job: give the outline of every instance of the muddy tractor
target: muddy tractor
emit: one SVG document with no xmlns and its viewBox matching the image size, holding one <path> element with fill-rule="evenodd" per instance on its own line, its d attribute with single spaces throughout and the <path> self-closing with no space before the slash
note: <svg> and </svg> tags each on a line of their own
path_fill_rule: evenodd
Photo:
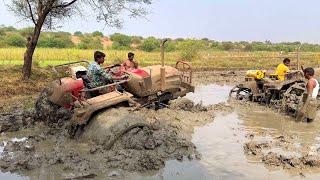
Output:
<svg viewBox="0 0 320 180">
<path fill-rule="evenodd" d="M 119 79 L 102 86 L 94 88 L 90 87 L 90 78 L 86 76 L 87 72 L 86 64 L 88 66 L 88 61 L 81 61 L 64 64 L 53 67 L 54 72 L 62 71 L 63 77 L 61 77 L 61 72 L 57 80 L 53 82 L 51 86 L 44 91 L 45 97 L 40 96 L 36 104 L 37 115 L 44 118 L 47 110 L 43 104 L 50 104 L 54 107 L 64 108 L 70 111 L 71 115 L 71 128 L 69 132 L 73 137 L 79 128 L 83 128 L 96 113 L 100 112 L 112 107 L 125 106 L 132 106 L 133 109 L 144 107 L 162 108 L 167 106 L 168 101 L 184 96 L 190 92 L 194 92 L 194 86 L 191 85 L 192 81 L 192 70 L 189 63 L 182 61 L 177 61 L 176 67 L 166 66 L 164 63 L 164 41 L 161 45 L 161 60 L 162 64 L 127 70 L 120 65 L 115 65 L 104 68 L 108 73 L 115 77 L 123 77 L 123 79 Z M 143 123 L 131 124 L 130 128 L 143 125 Z M 45 99 L 48 103 L 42 103 Z"/>
<path fill-rule="evenodd" d="M 270 75 L 267 78 L 265 71 L 257 70 L 247 71 L 245 81 L 236 85 L 230 92 L 230 96 L 238 100 L 246 100 L 251 101 L 258 102 L 277 109 L 283 109 L 287 112 L 291 112 L 295 114 L 298 112 L 304 101 L 306 92 L 305 91 L 306 82 L 304 76 L 303 71 L 299 70 L 295 70 L 291 71 L 285 75 L 285 80 L 283 81 L 277 80 L 277 77 L 274 75 Z"/>
</svg>

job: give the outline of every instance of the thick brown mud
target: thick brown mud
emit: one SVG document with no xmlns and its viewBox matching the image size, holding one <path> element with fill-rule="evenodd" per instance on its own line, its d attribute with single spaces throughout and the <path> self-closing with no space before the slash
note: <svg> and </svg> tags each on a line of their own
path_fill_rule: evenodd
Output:
<svg viewBox="0 0 320 180">
<path fill-rule="evenodd" d="M 66 130 L 60 126 L 47 126 L 45 121 L 41 122 L 34 120 L 33 110 L 28 111 L 18 108 L 14 111 L 0 114 L 2 133 L 0 137 L 1 142 L 0 147 L 1 152 L 0 165 L 1 171 L 0 178 L 20 179 L 22 177 L 9 173 L 12 172 L 31 179 L 61 179 L 84 178 L 109 179 L 281 179 L 285 178 L 296 179 L 306 178 L 311 179 L 319 179 L 320 155 L 320 143 L 319 132 L 320 124 L 318 118 L 312 123 L 297 123 L 290 117 L 254 103 L 227 101 L 230 87 L 243 79 L 242 72 L 204 72 L 195 74 L 194 82 L 197 86 L 195 94 L 188 94 L 186 98 L 174 102 L 167 108 L 156 111 L 149 109 L 143 109 L 133 112 L 126 108 L 112 109 L 99 114 L 94 118 L 77 139 L 70 139 Z M 120 120 L 129 118 L 149 124 L 148 126 L 133 128 L 110 145 L 108 138 L 112 132 L 105 131 L 110 128 L 108 121 L 115 125 Z M 114 130 L 121 127 L 120 126 L 112 126 Z"/>
<path fill-rule="evenodd" d="M 41 122 L 34 120 L 32 116 L 28 117 L 32 125 L 28 126 L 24 126 L 24 118 L 20 119 L 20 115 L 18 116 L 19 126 L 15 129 L 8 129 L 3 135 L 3 150 L 0 161 L 0 167 L 3 172 L 13 172 L 21 174 L 28 174 L 39 169 L 48 169 L 54 167 L 57 172 L 64 172 L 56 174 L 56 178 L 71 178 L 80 177 L 88 175 L 110 174 L 113 169 L 129 172 L 143 172 L 162 169 L 165 165 L 165 162 L 169 160 L 188 161 L 202 158 L 195 146 L 191 141 L 191 136 L 195 127 L 200 126 L 213 121 L 215 112 L 226 109 L 231 112 L 232 108 L 224 104 L 220 104 L 209 106 L 204 106 L 200 104 L 195 104 L 191 101 L 186 99 L 179 99 L 172 102 L 169 108 L 161 109 L 157 111 L 150 109 L 142 109 L 131 113 L 130 108 L 123 108 L 111 109 L 96 115 L 84 129 L 82 134 L 75 139 L 70 139 L 64 126 L 47 126 L 46 120 Z M 121 122 L 125 122 L 125 119 L 130 120 L 126 122 L 137 121 L 147 123 L 148 126 L 133 128 L 110 145 L 108 141 L 109 136 L 122 129 Z M 10 137 L 17 135 L 25 137 L 22 141 L 13 141 Z M 4 115 L 2 119 L 15 119 L 16 117 L 12 115 Z M 118 176 L 118 171 L 115 172 L 114 176 Z M 11 127 L 16 127 L 14 122 Z"/>
</svg>

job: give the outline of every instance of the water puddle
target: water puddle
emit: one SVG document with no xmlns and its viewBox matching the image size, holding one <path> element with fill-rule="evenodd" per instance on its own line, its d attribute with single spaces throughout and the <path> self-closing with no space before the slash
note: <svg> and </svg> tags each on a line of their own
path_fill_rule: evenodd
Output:
<svg viewBox="0 0 320 180">
<path fill-rule="evenodd" d="M 222 86 L 214 84 L 210 84 L 212 85 L 200 86 L 196 87 L 195 92 L 196 93 L 188 93 L 186 97 L 196 103 L 198 103 L 202 102 L 203 105 L 217 104 L 222 102 L 226 102 L 228 98 L 230 89 L 233 87 L 225 85 Z"/>
<path fill-rule="evenodd" d="M 164 169 L 155 177 L 160 177 L 163 179 L 284 179 L 282 178 L 299 179 L 303 178 L 298 174 L 288 172 L 282 169 L 275 169 L 271 170 L 267 168 L 260 162 L 250 160 L 244 155 L 243 148 L 244 143 L 247 141 L 246 134 L 255 131 L 263 130 L 269 132 L 259 139 L 267 141 L 270 140 L 272 135 L 279 134 L 291 134 L 299 137 L 301 141 L 297 142 L 296 146 L 313 146 L 319 144 L 320 137 L 318 131 L 320 125 L 317 121 L 312 124 L 298 123 L 294 122 L 291 118 L 269 110 L 242 109 L 238 110 L 229 114 L 221 113 L 216 116 L 214 122 L 208 124 L 202 127 L 196 128 L 193 136 L 192 141 L 197 147 L 202 156 L 201 161 L 186 161 L 182 162 L 174 161 L 168 161 Z M 201 102 L 206 105 L 219 103 L 227 101 L 229 91 L 232 87 L 228 86 L 209 85 L 196 88 L 195 93 L 187 96 L 190 99 L 196 102 Z M 305 174 L 308 179 L 319 179 L 320 175 L 314 174 Z"/>
</svg>

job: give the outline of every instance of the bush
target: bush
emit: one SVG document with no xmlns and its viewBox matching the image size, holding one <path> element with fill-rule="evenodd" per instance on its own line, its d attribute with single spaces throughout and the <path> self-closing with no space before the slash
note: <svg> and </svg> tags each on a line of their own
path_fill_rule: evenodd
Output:
<svg viewBox="0 0 320 180">
<path fill-rule="evenodd" d="M 114 42 L 113 43 L 112 48 L 115 49 L 123 49 L 128 48 L 126 49 L 130 48 L 131 44 L 131 37 L 129 36 L 118 33 L 116 33 L 110 36 L 110 40 Z"/>
<path fill-rule="evenodd" d="M 11 34 L 7 36 L 6 36 L 5 40 L 6 42 L 9 46 L 22 47 L 26 46 L 26 42 L 27 43 L 25 38 L 18 34 Z"/>
<path fill-rule="evenodd" d="M 172 52 L 176 50 L 177 49 L 176 46 L 177 43 L 173 41 L 168 41 L 165 45 L 165 51 L 168 52 Z"/>
<path fill-rule="evenodd" d="M 150 38 L 145 39 L 142 44 L 141 43 L 140 49 L 147 52 L 151 52 L 159 48 L 160 47 L 160 43 L 157 39 L 153 37 L 148 37 Z"/>
<path fill-rule="evenodd" d="M 24 28 L 20 30 L 19 31 L 19 32 L 22 36 L 26 38 L 32 35 L 34 31 L 34 28 L 30 27 L 26 27 L 28 28 Z"/>
<path fill-rule="evenodd" d="M 182 51 L 181 52 L 180 55 L 182 59 L 186 60 L 191 61 L 198 57 L 201 50 L 203 50 L 206 46 L 206 45 L 203 41 L 191 40 L 186 40 L 178 43 L 178 49 Z"/>
<path fill-rule="evenodd" d="M 39 47 L 60 48 L 66 48 L 66 46 L 65 42 L 60 39 L 50 38 L 43 38 L 39 39 L 37 46 Z"/>
<path fill-rule="evenodd" d="M 131 37 L 131 43 L 136 45 L 140 45 L 142 41 L 142 38 L 140 37 L 135 36 Z"/>
<path fill-rule="evenodd" d="M 77 31 L 73 33 L 75 34 L 73 35 L 78 36 L 82 36 L 83 35 L 81 31 Z"/>
<path fill-rule="evenodd" d="M 231 42 L 222 42 L 222 44 L 223 50 L 227 51 L 231 50 L 235 48 L 234 44 Z"/>
<path fill-rule="evenodd" d="M 112 47 L 112 49 L 117 50 L 129 50 L 132 48 L 125 46 L 121 46 L 120 43 L 116 42 L 113 42 Z"/>
<path fill-rule="evenodd" d="M 43 32 L 40 36 L 37 46 L 39 47 L 54 48 L 69 48 L 74 47 L 74 45 L 72 41 L 69 33 L 59 32 Z"/>
<path fill-rule="evenodd" d="M 83 37 L 77 47 L 80 49 L 103 49 L 103 44 L 101 42 L 100 38 L 84 37 Z"/>
<path fill-rule="evenodd" d="M 103 33 L 99 31 L 94 31 L 92 34 L 92 36 L 97 37 L 104 37 Z"/>
</svg>

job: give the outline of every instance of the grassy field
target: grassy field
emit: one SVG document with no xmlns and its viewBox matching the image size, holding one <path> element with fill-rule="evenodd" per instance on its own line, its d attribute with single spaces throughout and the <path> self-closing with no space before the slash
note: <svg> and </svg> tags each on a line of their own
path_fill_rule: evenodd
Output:
<svg viewBox="0 0 320 180">
<path fill-rule="evenodd" d="M 253 69 L 261 68 L 266 69 L 271 69 L 281 62 L 284 57 L 291 57 L 293 64 L 296 64 L 297 57 L 296 53 L 291 53 L 279 56 L 279 52 L 238 52 L 216 51 L 201 51 L 198 58 L 191 61 L 192 66 L 196 69 L 226 69 L 230 68 Z M 94 50 L 64 49 L 60 49 L 38 48 L 34 55 L 34 63 L 42 67 L 50 65 L 55 65 L 80 60 L 87 60 L 92 61 Z M 4 66 L 9 65 L 19 65 L 23 64 L 23 56 L 25 49 L 23 48 L 0 48 L 0 65 Z M 141 66 L 144 66 L 156 64 L 160 64 L 160 52 L 154 52 L 134 51 L 136 58 Z M 301 52 L 301 65 L 308 66 L 318 67 L 320 60 L 320 53 Z M 122 62 L 126 57 L 128 51 L 109 50 L 105 50 L 107 57 L 106 64 L 112 64 Z M 165 62 L 169 65 L 174 65 L 177 60 L 180 60 L 180 52 L 167 52 L 165 55 Z"/>
</svg>

